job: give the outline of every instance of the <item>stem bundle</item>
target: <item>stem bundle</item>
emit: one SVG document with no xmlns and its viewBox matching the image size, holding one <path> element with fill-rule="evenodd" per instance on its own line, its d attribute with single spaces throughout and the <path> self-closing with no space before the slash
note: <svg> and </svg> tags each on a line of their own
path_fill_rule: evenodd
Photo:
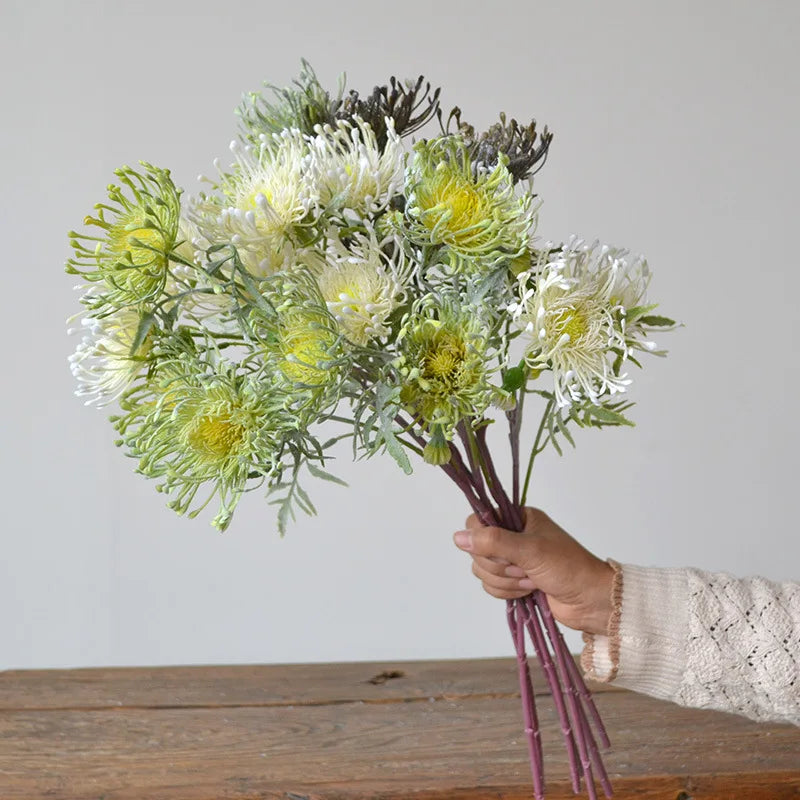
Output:
<svg viewBox="0 0 800 800">
<path fill-rule="evenodd" d="M 609 739 L 596 707 L 552 614 L 545 594 L 537 590 L 525 597 L 507 601 L 506 614 L 517 658 L 525 733 L 528 747 L 535 800 L 543 800 L 545 793 L 542 742 L 526 649 L 526 631 L 529 637 L 548 684 L 557 712 L 568 756 L 573 791 L 578 794 L 584 781 L 590 800 L 597 800 L 595 777 L 599 782 L 607 798 L 612 796 L 612 788 L 598 748 L 598 740 L 603 747 L 609 747 Z M 497 474 L 486 439 L 486 426 L 473 427 L 463 420 L 457 429 L 466 453 L 466 462 L 455 444 L 451 444 L 451 460 L 441 468 L 459 486 L 483 525 L 494 525 L 517 531 L 523 530 L 525 514 L 523 504 L 530 478 L 531 468 L 541 434 L 540 428 L 528 467 L 522 497 L 519 492 L 519 441 L 521 408 L 508 413 L 512 463 L 514 475 L 512 497 L 508 496 Z"/>
</svg>

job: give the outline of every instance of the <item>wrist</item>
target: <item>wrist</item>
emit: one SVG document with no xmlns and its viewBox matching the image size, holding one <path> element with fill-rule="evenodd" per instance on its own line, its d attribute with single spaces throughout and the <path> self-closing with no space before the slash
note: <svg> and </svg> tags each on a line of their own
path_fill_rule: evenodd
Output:
<svg viewBox="0 0 800 800">
<path fill-rule="evenodd" d="M 596 571 L 586 584 L 586 610 L 580 628 L 585 633 L 597 635 L 607 635 L 615 608 L 614 593 L 616 570 L 609 562 L 598 562 Z"/>
</svg>

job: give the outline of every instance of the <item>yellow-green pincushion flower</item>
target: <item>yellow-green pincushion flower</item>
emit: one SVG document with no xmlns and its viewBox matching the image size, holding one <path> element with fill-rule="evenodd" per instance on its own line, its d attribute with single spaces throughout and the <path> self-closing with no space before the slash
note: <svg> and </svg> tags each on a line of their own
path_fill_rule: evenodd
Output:
<svg viewBox="0 0 800 800">
<path fill-rule="evenodd" d="M 408 199 L 409 235 L 420 244 L 447 245 L 456 264 L 495 263 L 502 259 L 513 259 L 525 251 L 532 220 L 530 193 L 517 194 L 503 156 L 490 172 L 473 164 L 463 143 L 456 137 L 441 137 L 417 143 L 406 175 L 406 192 Z"/>
<path fill-rule="evenodd" d="M 335 372 L 330 368 L 336 357 L 335 351 L 340 337 L 324 317 L 315 310 L 297 309 L 289 311 L 282 316 L 279 323 L 279 339 L 280 359 L 278 365 L 282 373 L 290 382 L 311 387 L 323 386 L 335 379 Z"/>
<path fill-rule="evenodd" d="M 496 389 L 489 384 L 486 327 L 477 310 L 446 305 L 442 307 L 429 306 L 418 313 L 409 315 L 398 338 L 399 357 L 396 363 L 402 380 L 401 401 L 432 430 L 439 425 L 449 438 L 461 418 L 481 415 L 493 400 Z"/>
<path fill-rule="evenodd" d="M 318 396 L 320 392 L 336 385 L 342 377 L 345 354 L 342 344 L 342 335 L 336 322 L 329 312 L 313 276 L 307 268 L 301 267 L 269 278 L 264 284 L 264 299 L 273 312 L 268 314 L 260 303 L 252 309 L 250 321 L 255 339 L 261 344 L 264 359 L 274 373 L 273 378 L 282 383 L 281 392 L 289 405 L 311 394 Z M 292 389 L 286 393 L 286 384 Z"/>
<path fill-rule="evenodd" d="M 172 496 L 168 505 L 181 515 L 191 509 L 198 491 L 205 487 L 210 489 L 208 497 L 189 513 L 193 517 L 218 495 L 221 508 L 212 523 L 221 529 L 227 527 L 240 497 L 253 479 L 268 479 L 278 468 L 282 438 L 289 422 L 272 401 L 265 386 L 250 377 L 236 374 L 231 367 L 220 366 L 209 373 L 207 365 L 191 359 L 180 359 L 164 372 L 174 374 L 152 387 L 153 393 L 140 404 L 122 403 L 123 407 L 130 406 L 129 415 L 114 420 L 133 456 L 140 458 L 138 471 L 149 477 L 163 479 L 156 489 Z"/>
<path fill-rule="evenodd" d="M 87 294 L 86 302 L 94 307 L 107 303 L 116 307 L 135 305 L 151 300 L 160 294 L 167 279 L 170 255 L 178 237 L 180 217 L 180 192 L 171 180 L 169 171 L 143 162 L 144 173 L 140 173 L 127 166 L 114 171 L 122 185 L 110 185 L 107 190 L 109 203 L 96 204 L 97 216 L 87 216 L 84 224 L 100 229 L 101 235 L 95 236 L 71 232 L 70 237 L 75 256 L 67 262 L 67 272 L 82 274 L 90 281 L 103 283 L 106 289 Z"/>
</svg>

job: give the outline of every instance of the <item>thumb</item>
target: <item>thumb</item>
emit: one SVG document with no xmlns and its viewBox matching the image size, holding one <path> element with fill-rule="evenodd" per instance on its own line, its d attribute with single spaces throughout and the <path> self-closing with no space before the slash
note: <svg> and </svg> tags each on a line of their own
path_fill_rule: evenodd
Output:
<svg viewBox="0 0 800 800">
<path fill-rule="evenodd" d="M 503 559 L 524 569 L 536 563 L 537 557 L 536 551 L 537 547 L 534 537 L 510 531 L 497 527 L 489 526 L 460 531 L 455 534 L 454 541 L 459 548 L 472 554 L 488 558 Z"/>
</svg>

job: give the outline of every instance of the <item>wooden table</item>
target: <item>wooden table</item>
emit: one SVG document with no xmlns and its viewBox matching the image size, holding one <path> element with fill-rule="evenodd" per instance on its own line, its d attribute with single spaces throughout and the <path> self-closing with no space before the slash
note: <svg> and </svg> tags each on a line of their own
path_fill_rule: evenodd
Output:
<svg viewBox="0 0 800 800">
<path fill-rule="evenodd" d="M 510 659 L 310 665 L 57 670 L 0 672 L 0 799 L 5 800 L 253 800 L 369 800 L 411 798 L 418 800 L 519 799 L 532 797 L 515 667 Z M 613 741 L 605 761 L 618 798 L 781 800 L 800 797 L 800 728 L 788 725 L 762 725 L 722 713 L 684 709 L 624 691 L 592 687 Z M 572 797 L 565 755 L 550 699 L 543 696 L 538 703 L 543 729 L 548 800 Z M 546 684 L 534 669 L 536 694 L 546 695 Z"/>
</svg>

